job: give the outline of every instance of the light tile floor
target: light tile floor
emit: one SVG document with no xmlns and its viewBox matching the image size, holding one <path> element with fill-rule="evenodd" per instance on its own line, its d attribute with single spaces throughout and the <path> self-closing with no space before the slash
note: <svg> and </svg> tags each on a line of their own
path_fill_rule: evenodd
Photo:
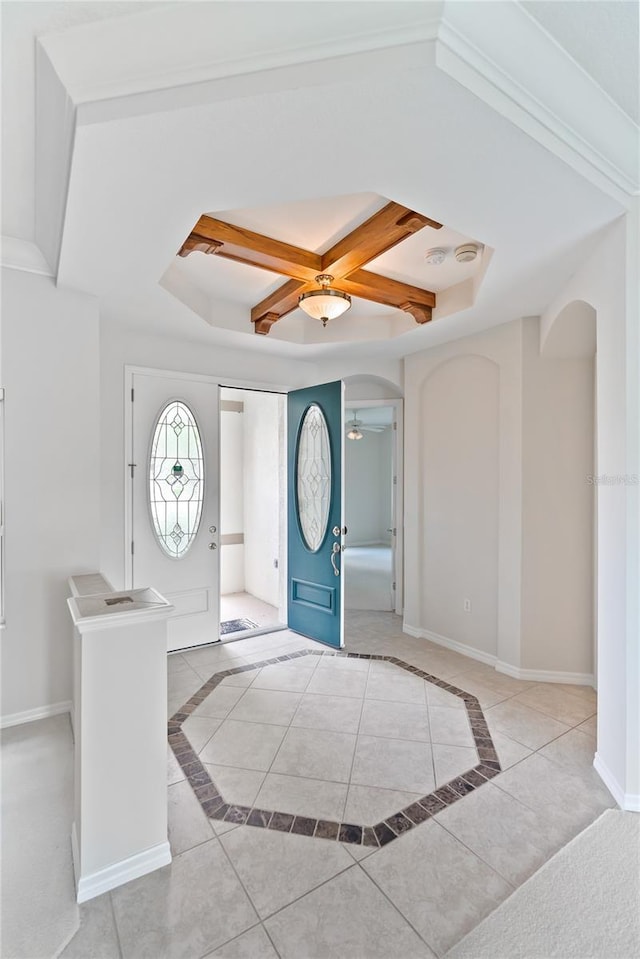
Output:
<svg viewBox="0 0 640 959">
<path fill-rule="evenodd" d="M 441 957 L 549 858 L 614 802 L 591 766 L 595 749 L 595 694 L 588 688 L 519 682 L 460 655 L 401 633 L 401 620 L 392 614 L 357 612 L 347 616 L 347 645 L 350 650 L 395 656 L 472 693 L 481 701 L 504 772 L 383 848 L 375 849 L 208 819 L 170 751 L 168 768 L 171 865 L 81 906 L 82 928 L 61 956 L 65 959 L 204 959 L 240 957 L 297 959 Z M 431 751 L 431 776 L 447 779 L 461 756 L 456 750 L 473 750 L 465 736 L 463 703 L 452 705 L 444 692 L 434 687 L 421 702 L 411 686 L 361 660 L 361 678 L 348 659 L 309 666 L 310 655 L 269 674 L 269 668 L 230 675 L 190 720 L 189 735 L 222 792 L 233 794 L 239 804 L 308 811 L 309 815 L 337 818 L 346 812 L 370 822 L 394 800 L 415 794 L 405 774 L 392 780 L 367 772 L 367 750 L 359 768 L 355 764 L 357 742 L 390 743 L 389 732 L 408 737 L 401 742 Z M 287 631 L 169 656 L 169 711 L 174 713 L 215 671 L 316 645 Z M 318 733 L 333 738 L 329 750 L 318 747 Z M 310 766 L 311 753 L 325 766 Z"/>
</svg>

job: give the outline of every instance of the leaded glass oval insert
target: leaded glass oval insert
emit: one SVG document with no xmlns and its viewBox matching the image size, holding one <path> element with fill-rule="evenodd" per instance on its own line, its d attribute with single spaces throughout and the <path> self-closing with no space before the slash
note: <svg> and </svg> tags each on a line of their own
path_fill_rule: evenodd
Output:
<svg viewBox="0 0 640 959">
<path fill-rule="evenodd" d="M 297 505 L 299 522 L 304 540 L 310 550 L 315 551 L 319 548 L 325 536 L 329 517 L 331 490 L 331 458 L 328 429 L 324 415 L 319 406 L 313 404 L 307 410 L 303 418 L 298 439 L 298 446 L 296 462 L 297 482 Z"/>
<path fill-rule="evenodd" d="M 173 558 L 181 558 L 186 554 L 196 536 L 201 521 L 204 490 L 204 464 L 201 436 L 193 414 L 186 404 L 176 400 L 168 404 L 159 415 L 152 439 L 149 462 L 149 491 L 151 518 L 155 535 L 163 551 Z"/>
</svg>

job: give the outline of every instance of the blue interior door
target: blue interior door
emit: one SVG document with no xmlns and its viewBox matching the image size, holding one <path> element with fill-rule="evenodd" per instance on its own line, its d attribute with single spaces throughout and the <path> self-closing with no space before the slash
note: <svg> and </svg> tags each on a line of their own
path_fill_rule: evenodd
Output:
<svg viewBox="0 0 640 959">
<path fill-rule="evenodd" d="M 339 381 L 288 393 L 288 625 L 290 629 L 333 647 L 343 647 L 342 535 L 343 528 L 343 382 Z"/>
</svg>

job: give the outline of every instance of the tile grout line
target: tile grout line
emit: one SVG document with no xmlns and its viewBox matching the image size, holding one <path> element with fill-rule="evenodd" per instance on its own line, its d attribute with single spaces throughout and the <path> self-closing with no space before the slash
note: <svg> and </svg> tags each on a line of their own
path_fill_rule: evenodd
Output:
<svg viewBox="0 0 640 959">
<path fill-rule="evenodd" d="M 261 926 L 271 945 L 278 959 L 282 959 L 282 955 L 277 948 L 275 943 L 271 935 L 263 922 L 261 922 Z"/>
<path fill-rule="evenodd" d="M 116 939 L 120 957 L 120 959 L 123 959 L 124 955 L 116 913 L 115 906 L 113 900 L 113 890 L 109 890 L 108 894 L 109 898 L 110 908 L 116 935 Z"/>
<path fill-rule="evenodd" d="M 522 694 L 518 693 L 514 698 L 514 701 L 520 706 L 533 711 L 546 718 L 562 724 L 568 726 L 569 729 L 574 728 L 582 723 L 587 721 L 597 714 L 597 708 L 590 715 L 579 721 L 574 725 L 572 725 L 565 720 L 562 720 L 539 707 L 531 704 L 520 701 L 516 698 Z"/>
<path fill-rule="evenodd" d="M 264 927 L 260 920 L 236 935 L 212 947 L 212 949 L 207 949 L 207 951 L 199 955 L 198 959 L 210 959 L 216 951 L 224 948 L 239 939 L 246 934 L 258 928 Z M 279 953 L 277 954 L 280 959 Z"/>
<path fill-rule="evenodd" d="M 352 783 L 353 768 L 355 763 L 356 754 L 358 743 L 358 738 L 362 721 L 362 716 L 366 699 L 366 692 L 368 687 L 369 679 L 371 675 L 371 661 L 369 661 L 368 666 L 366 680 L 362 697 L 360 711 L 360 715 L 358 721 L 358 727 L 355 734 L 356 737 L 349 774 L 349 778 L 347 782 L 347 788 L 344 805 L 342 812 L 341 822 L 345 822 L 345 814 L 351 790 L 351 786 L 356 784 Z"/>
<path fill-rule="evenodd" d="M 506 883 L 510 888 L 512 892 L 519 888 L 526 880 L 516 885 L 499 871 L 496 867 L 492 865 L 473 849 L 462 839 L 453 832 L 444 824 L 434 817 L 436 824 L 442 828 L 448 835 L 462 846 L 471 854 Z M 538 851 L 544 854 L 543 850 Z"/>
<path fill-rule="evenodd" d="M 289 902 L 270 913 L 260 921 L 264 923 L 272 919 L 288 909 L 288 908 L 301 901 L 322 887 L 327 885 L 353 868 L 360 864 L 349 856 L 349 863 L 333 875 L 323 880 L 319 883 L 293 899 Z M 303 837 L 310 839 L 314 837 Z"/>
<path fill-rule="evenodd" d="M 438 782 L 438 778 L 436 774 L 434 747 L 433 736 L 431 724 L 430 702 L 426 683 L 423 679 L 425 690 L 426 710 L 429 736 L 429 740 L 431 756 L 431 762 L 433 775 L 434 789 L 439 788 Z"/>
<path fill-rule="evenodd" d="M 291 724 L 296 714 L 301 701 L 296 705 L 296 709 L 286 729 L 288 731 L 284 734 L 268 769 L 265 773 L 265 776 L 263 780 L 263 785 L 266 780 L 267 776 L 271 774 L 272 769 L 283 746 L 287 736 L 287 732 L 291 729 Z M 313 670 L 314 674 L 318 664 L 317 663 Z M 311 680 L 312 676 L 307 684 L 307 688 Z M 256 800 L 257 800 L 260 790 L 256 796 Z M 278 775 L 276 772 L 274 775 Z M 256 808 L 254 805 L 252 808 Z M 261 668 L 266 668 L 265 666 Z M 262 790 L 262 786 L 260 787 Z"/>
<path fill-rule="evenodd" d="M 370 875 L 364 867 L 363 863 L 372 857 L 370 856 L 361 861 L 356 863 L 360 868 L 364 874 L 373 884 L 401 918 L 415 933 L 421 941 L 425 943 L 434 954 L 442 959 L 441 955 L 418 930 L 413 924 L 402 912 L 396 904 L 379 884 L 374 877 Z M 376 854 L 375 850 L 372 856 Z"/>
<path fill-rule="evenodd" d="M 500 730 L 496 730 L 497 733 L 530 750 L 531 754 L 536 753 L 545 748 L 552 743 L 560 739 L 568 733 L 579 727 L 576 726 L 574 727 L 569 727 L 557 735 L 553 737 L 544 743 L 537 747 L 533 747 L 516 739 L 512 732 L 508 734 Z M 522 760 L 518 760 L 519 763 Z"/>
<path fill-rule="evenodd" d="M 259 913 L 255 903 L 244 884 L 222 840 L 224 834 L 213 837 L 218 843 L 236 878 L 257 918 L 258 922 L 249 927 L 234 938 L 237 938 L 249 929 L 255 927 L 255 925 L 262 923 L 262 918 Z M 215 949 L 220 948 L 220 945 L 212 947 Z"/>
</svg>

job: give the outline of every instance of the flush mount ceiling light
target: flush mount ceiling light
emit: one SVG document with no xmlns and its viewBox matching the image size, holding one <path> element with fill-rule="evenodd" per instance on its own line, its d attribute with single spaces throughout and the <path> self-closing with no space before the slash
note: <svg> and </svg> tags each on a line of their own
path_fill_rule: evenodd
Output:
<svg viewBox="0 0 640 959">
<path fill-rule="evenodd" d="M 316 278 L 316 282 L 320 285 L 320 289 L 304 293 L 299 297 L 298 306 L 312 318 L 321 320 L 324 328 L 329 320 L 337 318 L 349 309 L 351 305 L 351 297 L 346 293 L 330 288 L 330 284 L 333 280 L 333 276 L 329 274 L 319 274 Z"/>
<path fill-rule="evenodd" d="M 425 254 L 425 261 L 430 265 L 439 265 L 443 263 L 446 257 L 447 250 L 440 248 L 434 248 L 429 250 Z"/>
<path fill-rule="evenodd" d="M 454 254 L 457 261 L 461 263 L 474 261 L 479 254 L 479 248 L 477 244 L 469 243 L 467 244 L 462 244 L 455 249 Z"/>
</svg>

